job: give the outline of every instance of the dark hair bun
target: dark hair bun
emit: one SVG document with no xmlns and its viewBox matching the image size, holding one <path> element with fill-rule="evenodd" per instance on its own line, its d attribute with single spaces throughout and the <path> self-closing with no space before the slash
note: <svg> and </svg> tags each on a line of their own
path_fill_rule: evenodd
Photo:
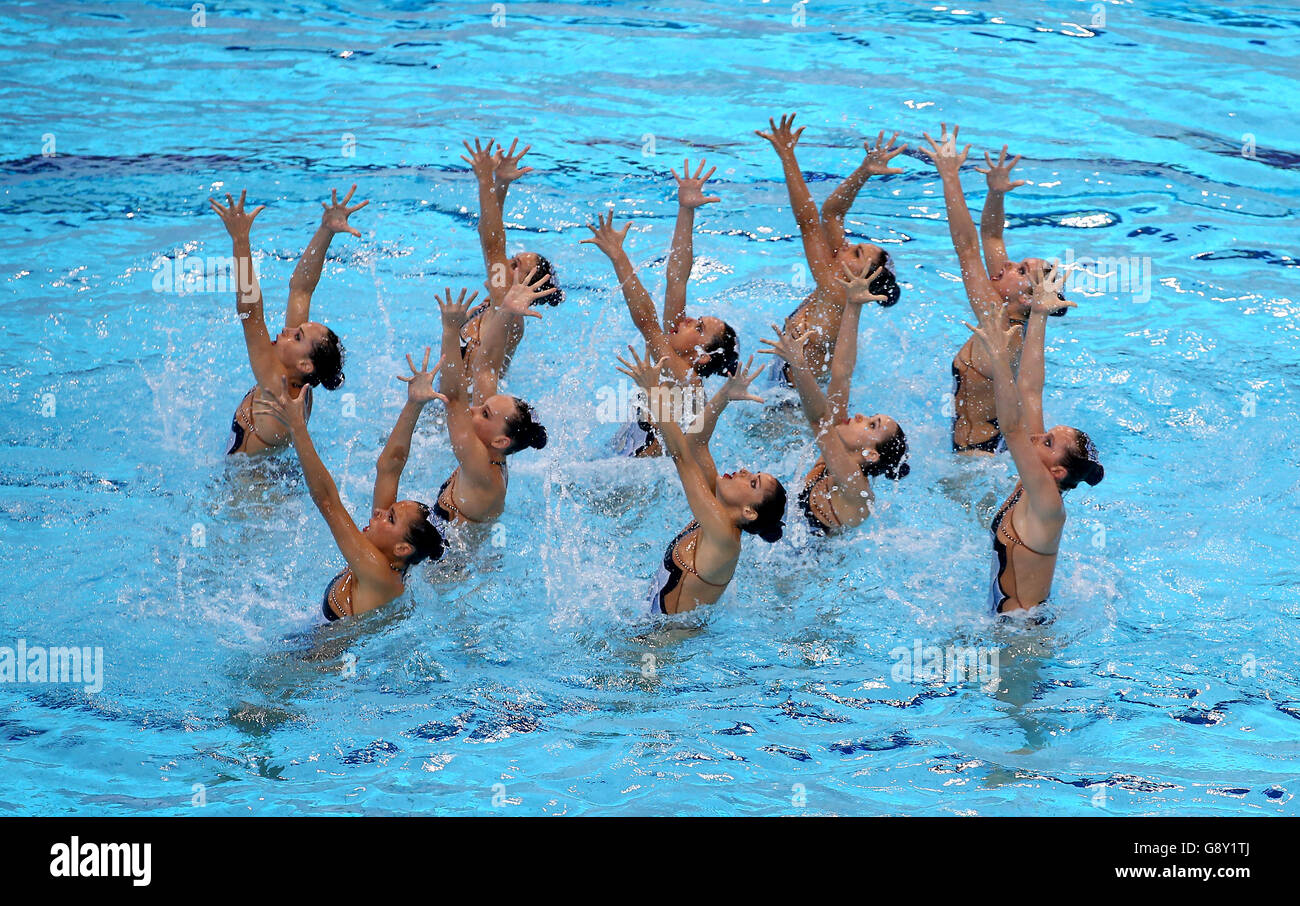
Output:
<svg viewBox="0 0 1300 906">
<path fill-rule="evenodd" d="M 313 366 L 313 372 L 307 379 L 307 383 L 318 383 L 331 391 L 335 390 L 344 383 L 343 367 L 345 355 L 345 350 L 338 337 L 332 330 L 326 328 L 326 336 L 313 349 L 310 356 Z"/>
<path fill-rule="evenodd" d="M 1104 477 L 1104 468 L 1101 463 L 1093 461 L 1090 465 L 1091 466 L 1087 473 L 1083 476 L 1083 480 L 1090 486 L 1094 486 L 1100 483 Z"/>
<path fill-rule="evenodd" d="M 522 399 L 516 399 L 517 407 L 515 412 L 506 418 L 505 433 L 511 444 L 504 452 L 509 455 L 526 448 L 542 449 L 547 445 L 547 431 L 536 419 L 536 411 Z"/>
<path fill-rule="evenodd" d="M 734 375 L 740 367 L 739 356 L 738 337 L 733 327 L 724 322 L 723 328 L 715 345 L 703 351 L 710 357 L 708 361 L 696 369 L 697 376 L 704 378 L 720 374 L 728 376 Z"/>
<path fill-rule="evenodd" d="M 888 469 L 884 472 L 885 477 L 895 481 L 900 480 L 910 474 L 911 469 L 909 463 L 903 462 Z"/>
<path fill-rule="evenodd" d="M 774 526 L 770 526 L 762 531 L 758 533 L 760 538 L 768 543 L 777 543 L 783 536 L 783 523 L 779 523 Z"/>
<path fill-rule="evenodd" d="M 884 265 L 882 270 L 868 288 L 872 293 L 885 296 L 879 303 L 882 307 L 889 307 L 897 303 L 901 296 L 901 290 L 895 274 L 890 266 Z"/>
<path fill-rule="evenodd" d="M 533 422 L 524 439 L 527 446 L 537 449 L 542 449 L 546 446 L 548 438 L 546 428 L 539 423 Z"/>
<path fill-rule="evenodd" d="M 557 284 L 554 268 L 550 261 L 541 255 L 537 254 L 538 262 L 537 266 L 538 276 L 549 277 L 547 285 L 551 287 L 551 291 L 535 300 L 539 304 L 555 306 L 563 302 L 565 298 L 564 290 Z"/>
<path fill-rule="evenodd" d="M 415 549 L 407 559 L 407 566 L 414 566 L 428 559 L 436 562 L 442 558 L 444 551 L 444 541 L 438 528 L 429 519 L 430 509 L 426 504 L 416 501 L 422 512 L 422 518 L 411 525 L 408 531 L 407 540 Z"/>
</svg>

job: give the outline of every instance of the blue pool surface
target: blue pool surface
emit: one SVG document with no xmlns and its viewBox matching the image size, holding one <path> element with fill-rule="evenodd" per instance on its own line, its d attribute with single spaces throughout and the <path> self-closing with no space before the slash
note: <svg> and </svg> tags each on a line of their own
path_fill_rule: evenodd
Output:
<svg viewBox="0 0 1300 906">
<path fill-rule="evenodd" d="M 211 3 L 199 28 L 187 3 L 11 3 L 0 14 L 4 88 L 0 164 L 0 418 L 0 570 L 9 578 L 0 643 L 102 647 L 103 691 L 67 684 L 0 684 L 0 814 L 1008 815 L 1295 814 L 1300 784 L 1300 556 L 1296 425 L 1300 416 L 1300 292 L 1295 254 L 1300 193 L 1300 15 L 1293 5 L 1173 2 L 808 3 L 801 14 L 788 3 L 508 3 L 496 25 L 488 3 Z M 609 204 L 635 220 L 627 245 L 657 300 L 676 205 L 669 168 L 707 155 L 722 202 L 700 211 L 690 305 L 735 323 L 746 355 L 801 298 L 802 253 L 774 153 L 752 130 L 793 109 L 806 127 L 798 158 L 819 201 L 860 159 L 862 137 L 897 128 L 911 144 L 902 175 L 868 182 L 848 222 L 853 235 L 891 248 L 904 289 L 900 305 L 864 312 L 853 409 L 894 414 L 912 439 L 912 475 L 879 485 L 880 511 L 861 530 L 822 544 L 747 542 L 735 584 L 720 604 L 671 632 L 646 616 L 644 598 L 664 546 L 688 518 L 671 465 L 611 457 L 615 425 L 597 419 L 598 392 L 620 385 L 612 357 L 635 337 L 609 267 L 581 226 Z M 282 316 L 289 275 L 332 188 L 358 183 L 360 237 L 335 240 L 312 314 L 338 331 L 350 353 L 344 389 L 318 395 L 311 431 L 354 513 L 366 514 L 375 460 L 401 401 L 404 354 L 438 341 L 436 290 L 481 284 L 473 184 L 459 142 L 474 135 L 531 141 L 533 173 L 511 190 L 509 248 L 539 250 L 554 262 L 569 301 L 530 326 L 507 387 L 538 406 L 552 443 L 513 459 L 509 503 L 496 537 L 464 571 L 424 571 L 405 599 L 368 619 L 322 627 L 319 595 L 342 564 L 289 453 L 269 464 L 225 460 L 230 414 L 252 383 L 230 294 L 157 292 L 157 260 L 230 253 L 208 196 L 242 188 L 267 207 L 252 234 L 271 324 Z M 949 363 L 969 320 L 933 169 L 914 146 L 942 120 L 959 123 L 975 157 L 1008 142 L 1029 184 L 1008 197 L 1011 255 L 1137 258 L 1150 268 L 1150 301 L 1115 292 L 1078 293 L 1079 309 L 1049 326 L 1047 419 L 1089 430 L 1102 452 L 1107 480 L 1073 492 L 1048 623 L 1036 628 L 995 623 L 984 609 L 990 553 L 986 519 L 1015 482 L 1008 459 L 961 461 L 948 451 Z M 794 489 L 815 453 L 799 419 L 758 405 L 735 404 L 712 445 L 721 469 L 766 468 Z M 895 649 L 919 645 L 996 651 L 1000 673 L 993 684 L 894 675 Z M 433 406 L 423 419 L 403 491 L 429 501 L 453 459 Z M 985 181 L 968 169 L 964 182 L 977 215 Z"/>
</svg>

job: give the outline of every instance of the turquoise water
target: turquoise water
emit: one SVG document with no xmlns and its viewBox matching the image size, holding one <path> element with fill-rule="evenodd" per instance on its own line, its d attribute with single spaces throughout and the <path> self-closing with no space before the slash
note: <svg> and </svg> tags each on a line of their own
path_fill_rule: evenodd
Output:
<svg viewBox="0 0 1300 906">
<path fill-rule="evenodd" d="M 1296 440 L 1300 364 L 1295 250 L 1299 15 L 1285 4 L 1112 3 L 808 4 L 801 28 L 789 3 L 509 3 L 497 28 L 489 4 L 293 5 L 210 3 L 201 29 L 185 4 L 9 4 L 3 11 L 2 417 L 0 570 L 11 577 L 0 643 L 102 647 L 103 691 L 72 684 L 0 684 L 0 812 L 75 814 L 1295 814 L 1300 706 Z M 819 201 L 858 161 L 860 138 L 886 127 L 912 142 L 947 119 L 980 151 L 1009 142 L 1030 184 L 1008 199 L 1011 255 L 1137 258 L 1151 278 L 1149 302 L 1131 292 L 1079 291 L 1080 309 L 1050 326 L 1047 419 L 1088 429 L 1103 452 L 1107 481 L 1073 493 L 1049 623 L 1034 629 L 997 624 L 986 616 L 989 511 L 1014 484 L 1008 461 L 960 461 L 948 453 L 948 365 L 968 316 L 931 167 L 909 154 L 903 175 L 867 184 L 849 221 L 854 234 L 892 249 L 905 290 L 898 307 L 865 312 L 853 408 L 896 415 L 912 439 L 912 476 L 880 491 L 881 513 L 857 533 L 819 545 L 748 543 L 732 591 L 686 630 L 667 634 L 644 615 L 644 596 L 664 545 L 688 518 L 669 466 L 610 457 L 614 425 L 596 420 L 599 389 L 619 386 L 611 358 L 633 335 L 609 268 L 580 225 L 611 202 L 635 220 L 628 247 L 658 299 L 674 208 L 668 168 L 706 154 L 723 201 L 700 212 L 691 305 L 735 323 L 746 351 L 798 302 L 802 255 L 774 154 L 751 130 L 789 109 L 807 126 L 799 158 Z M 508 387 L 538 405 L 553 440 L 544 452 L 516 457 L 502 529 L 469 571 L 427 576 L 387 612 L 348 625 L 319 626 L 319 594 L 341 564 L 290 455 L 273 465 L 225 462 L 230 413 L 252 382 L 228 294 L 156 292 L 156 259 L 229 253 L 208 195 L 242 187 L 267 208 L 253 234 L 270 320 L 280 317 L 289 275 L 331 188 L 359 183 L 361 239 L 336 239 L 313 308 L 350 349 L 347 386 L 319 396 L 311 432 L 354 511 L 366 507 L 375 459 L 396 413 L 405 353 L 437 340 L 435 289 L 481 283 L 472 181 L 458 155 L 463 136 L 531 140 L 534 174 L 515 187 L 507 214 L 512 250 L 536 249 L 554 261 L 569 301 L 530 327 Z M 765 467 L 794 487 L 814 456 L 806 429 L 779 411 L 735 405 L 713 443 L 720 468 Z M 894 676 L 895 648 L 969 646 L 998 656 L 996 683 Z M 429 501 L 453 459 L 430 409 L 403 490 Z M 978 211 L 984 179 L 969 171 L 964 180 Z"/>
</svg>

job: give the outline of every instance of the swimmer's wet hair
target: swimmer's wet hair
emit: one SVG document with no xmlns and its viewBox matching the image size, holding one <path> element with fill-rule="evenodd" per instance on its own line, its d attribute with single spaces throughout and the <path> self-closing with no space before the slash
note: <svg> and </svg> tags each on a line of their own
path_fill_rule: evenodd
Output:
<svg viewBox="0 0 1300 906">
<path fill-rule="evenodd" d="M 696 373 L 702 378 L 718 374 L 734 375 L 739 367 L 739 358 L 738 339 L 734 329 L 724 322 L 723 329 L 716 344 L 702 351 L 709 356 L 709 360 L 704 364 L 696 367 Z"/>
<path fill-rule="evenodd" d="M 337 335 L 327 327 L 325 336 L 311 351 L 310 358 L 313 364 L 313 373 L 304 377 L 305 384 L 321 385 L 332 392 L 343 384 L 345 378 L 343 370 L 345 351 Z"/>
<path fill-rule="evenodd" d="M 883 307 L 889 307 L 897 303 L 901 296 L 901 288 L 898 283 L 892 264 L 886 252 L 885 259 L 881 266 L 882 270 L 869 285 L 869 290 L 874 294 L 885 296 L 885 299 L 878 303 Z"/>
<path fill-rule="evenodd" d="M 547 294 L 536 299 L 534 304 L 557 305 L 565 300 L 565 292 L 560 288 L 556 279 L 553 265 L 543 256 L 537 253 L 536 277 L 545 276 L 549 278 L 548 285 L 554 288 Z"/>
<path fill-rule="evenodd" d="M 509 455 L 526 448 L 543 449 L 547 443 L 547 432 L 544 426 L 536 421 L 536 411 L 522 399 L 516 399 L 517 405 L 516 411 L 505 419 L 505 433 L 511 442 L 510 446 L 505 450 L 505 454 Z"/>
<path fill-rule="evenodd" d="M 769 543 L 775 543 L 783 537 L 783 518 L 787 503 L 787 493 L 781 482 L 776 480 L 774 489 L 755 509 L 757 514 L 754 520 L 739 527 L 745 532 L 758 535 L 761 539 Z"/>
<path fill-rule="evenodd" d="M 896 431 L 877 446 L 878 459 L 874 462 L 864 463 L 861 467 L 866 476 L 873 477 L 883 475 L 892 480 L 899 480 L 910 474 L 910 466 L 906 461 L 909 454 L 907 439 L 901 426 L 897 426 Z"/>
<path fill-rule="evenodd" d="M 1084 482 L 1091 486 L 1097 485 L 1104 477 L 1104 468 L 1100 462 L 1096 446 L 1085 432 L 1076 429 L 1076 442 L 1066 448 L 1065 457 L 1062 463 L 1068 473 L 1059 481 L 1059 486 L 1062 491 L 1067 491 L 1077 487 L 1080 482 Z"/>
<path fill-rule="evenodd" d="M 435 562 L 441 559 L 444 551 L 444 541 L 438 528 L 429 520 L 430 508 L 422 502 L 415 501 L 420 508 L 422 518 L 412 523 L 408 530 L 405 540 L 413 546 L 414 550 L 406 559 L 407 567 L 416 565 L 429 558 Z"/>
</svg>

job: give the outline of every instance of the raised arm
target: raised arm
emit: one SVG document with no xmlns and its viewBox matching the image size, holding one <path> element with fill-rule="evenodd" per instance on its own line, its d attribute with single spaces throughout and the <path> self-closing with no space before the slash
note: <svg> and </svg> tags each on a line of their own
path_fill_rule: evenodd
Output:
<svg viewBox="0 0 1300 906">
<path fill-rule="evenodd" d="M 511 325 L 525 317 L 542 318 L 541 314 L 530 307 L 533 302 L 551 291 L 548 275 L 537 276 L 535 267 L 522 281 L 514 282 L 502 298 L 499 306 L 494 303 L 482 315 L 483 321 L 480 336 L 480 352 L 474 358 L 476 365 L 473 377 L 474 402 L 481 405 L 497 393 L 499 381 L 504 365 L 507 337 Z"/>
<path fill-rule="evenodd" d="M 846 292 L 846 305 L 832 358 L 831 375 L 827 390 L 827 396 L 832 409 L 831 417 L 837 422 L 847 418 L 852 378 L 856 363 L 858 344 L 858 329 L 862 306 L 867 303 L 884 301 L 885 297 L 871 292 L 870 284 L 879 275 L 881 268 L 869 274 L 857 275 L 845 264 L 842 268 L 846 278 L 840 281 Z"/>
<path fill-rule="evenodd" d="M 519 163 L 522 158 L 532 148 L 529 144 L 516 154 L 517 137 L 508 150 L 498 145 L 494 158 L 495 165 L 494 176 L 494 188 L 498 208 L 503 218 L 509 184 L 533 170 L 532 166 L 520 167 Z"/>
<path fill-rule="evenodd" d="M 752 354 L 744 368 L 728 378 L 721 389 L 712 396 L 684 433 L 688 451 L 700 465 L 711 488 L 716 488 L 717 468 L 709 447 L 718 419 L 730 402 L 740 400 L 762 403 L 763 399 L 750 393 L 749 387 L 762 371 L 761 367 L 752 369 L 753 359 Z"/>
<path fill-rule="evenodd" d="M 328 205 L 322 202 L 323 212 L 321 222 L 301 256 L 290 279 L 288 304 L 286 311 L 286 327 L 292 329 L 310 320 L 310 303 L 321 276 L 326 253 L 334 235 L 343 231 L 360 238 L 361 232 L 348 223 L 348 216 L 366 206 L 368 200 L 351 207 L 347 206 L 356 189 L 355 183 L 340 203 L 337 196 L 337 190 L 332 190 L 332 202 Z"/>
<path fill-rule="evenodd" d="M 821 221 L 823 232 L 832 255 L 836 254 L 843 244 L 844 232 L 843 223 L 859 192 L 871 175 L 901 174 L 903 169 L 889 166 L 889 161 L 908 148 L 906 144 L 895 148 L 895 143 L 900 133 L 896 131 L 886 144 L 882 129 L 873 148 L 869 140 L 863 143 L 867 153 L 862 163 L 828 196 L 821 209 Z"/>
<path fill-rule="evenodd" d="M 672 418 L 664 418 L 664 412 L 654 413 L 666 449 L 674 462 L 691 511 L 706 535 L 715 539 L 729 537 L 732 527 L 723 507 L 715 495 L 716 477 L 712 483 L 704 468 L 695 456 L 680 427 Z M 660 382 L 660 364 L 649 357 L 642 361 L 633 347 L 629 347 L 631 362 L 619 357 L 619 371 L 629 376 L 648 393 L 663 392 L 668 388 Z"/>
<path fill-rule="evenodd" d="M 232 253 L 235 279 L 237 283 L 236 309 L 241 322 L 249 360 L 256 380 L 260 386 L 270 389 L 276 386 L 284 371 L 276 355 L 264 320 L 263 297 L 252 260 L 250 233 L 252 223 L 265 206 L 259 206 L 250 212 L 245 212 L 246 191 L 242 191 L 238 203 L 227 193 L 228 206 L 224 207 L 210 198 L 210 206 L 221 218 L 232 240 Z"/>
<path fill-rule="evenodd" d="M 811 332 L 795 335 L 793 331 L 785 332 L 777 324 L 771 324 L 778 339 L 760 338 L 760 342 L 770 348 L 760 349 L 759 353 L 776 355 L 788 364 L 786 371 L 799 395 L 805 417 L 814 431 L 820 431 L 824 425 L 831 423 L 832 411 L 831 403 L 822 391 L 806 361 L 804 347 Z"/>
<path fill-rule="evenodd" d="M 286 378 L 282 376 L 275 391 L 265 390 L 255 399 L 253 410 L 255 415 L 269 415 L 277 419 L 289 429 L 313 501 L 324 518 L 340 551 L 355 575 L 370 581 L 387 582 L 391 574 L 387 559 L 375 548 L 358 528 L 342 503 L 335 483 L 319 456 L 307 429 L 305 417 L 305 394 L 300 394 L 296 399 L 291 396 Z"/>
<path fill-rule="evenodd" d="M 960 269 L 969 302 L 977 319 L 981 322 L 1001 312 L 1001 299 L 992 283 L 980 257 L 979 237 L 965 201 L 960 179 L 960 166 L 965 161 L 970 145 L 966 145 L 960 153 L 956 151 L 956 140 L 959 127 L 955 125 L 951 138 L 947 134 L 946 123 L 938 144 L 925 132 L 929 148 L 922 146 L 921 150 L 931 157 L 942 181 L 951 239 L 959 260 Z"/>
<path fill-rule="evenodd" d="M 487 285 L 490 296 L 495 300 L 504 295 L 510 284 L 509 267 L 506 255 L 506 242 L 502 210 L 496 194 L 494 173 L 497 161 L 492 152 L 493 141 L 489 139 L 485 148 L 481 144 L 481 140 L 476 138 L 472 148 L 467 141 L 463 142 L 469 156 L 461 155 L 461 159 L 471 164 L 477 182 L 480 213 L 478 224 L 479 237 L 487 275 Z"/>
<path fill-rule="evenodd" d="M 1047 317 L 1050 312 L 1065 307 L 1076 307 L 1076 303 L 1061 298 L 1066 273 L 1055 261 L 1051 266 L 1030 276 L 1033 292 L 1017 378 L 1017 387 L 1021 401 L 1026 429 L 1031 433 L 1042 433 L 1044 429 L 1042 397 L 1045 383 L 1045 338 Z"/>
<path fill-rule="evenodd" d="M 793 131 L 792 124 L 795 114 L 782 117 L 779 124 L 769 119 L 771 132 L 766 133 L 756 130 L 755 134 L 769 141 L 773 146 L 781 161 L 793 212 L 800 230 L 808 265 L 818 286 L 829 285 L 835 276 L 834 256 L 821 225 L 820 216 L 796 160 L 794 148 L 805 126 Z"/>
<path fill-rule="evenodd" d="M 470 410 L 465 371 L 466 367 L 460 348 L 460 331 L 467 319 L 469 309 L 477 296 L 477 292 L 466 297 L 466 290 L 461 290 L 459 297 L 453 301 L 451 290 L 447 289 L 444 298 L 438 299 L 443 324 L 442 347 L 443 364 L 439 389 L 445 398 L 449 439 L 455 456 L 460 464 L 462 479 L 481 487 L 487 485 L 494 479 L 493 456 L 474 431 L 472 414 Z"/>
<path fill-rule="evenodd" d="M 685 432 L 691 446 L 695 448 L 706 447 L 712 438 L 718 419 L 731 401 L 750 401 L 760 403 L 764 402 L 763 398 L 752 394 L 749 389 L 751 384 L 761 374 L 762 368 L 753 368 L 753 356 L 751 355 L 745 366 L 732 375 L 728 376 L 722 387 L 709 399 Z"/>
<path fill-rule="evenodd" d="M 674 353 L 657 318 L 653 300 L 641 282 L 623 247 L 630 221 L 619 231 L 612 227 L 613 210 L 605 217 L 598 214 L 597 225 L 586 224 L 593 234 L 592 238 L 581 240 L 579 244 L 592 244 L 605 253 L 612 263 L 633 322 L 646 341 L 650 357 L 664 362 L 679 382 L 689 379 L 691 365 Z"/>
<path fill-rule="evenodd" d="M 1064 518 L 1063 504 L 1056 481 L 1036 451 L 1031 437 L 1032 427 L 1029 423 L 1023 398 L 1012 372 L 1011 361 L 1011 348 L 1018 330 L 1013 326 L 1006 326 L 1004 319 L 994 316 L 976 326 L 967 325 L 988 351 L 991 361 L 998 425 L 1017 468 L 1031 507 L 1039 518 L 1050 521 Z"/>
<path fill-rule="evenodd" d="M 685 312 L 687 287 L 693 264 L 693 235 L 695 210 L 703 205 L 720 201 L 719 196 L 703 196 L 703 184 L 716 172 L 716 166 L 702 176 L 706 161 L 701 159 L 692 178 L 689 168 L 689 159 L 685 159 L 682 176 L 677 176 L 676 171 L 671 171 L 677 183 L 679 207 L 666 270 L 666 289 L 662 323 L 663 331 L 670 331 Z"/>
<path fill-rule="evenodd" d="M 1010 172 L 1022 157 L 1017 156 L 1009 162 L 1006 161 L 1007 146 L 1003 144 L 997 164 L 993 162 L 989 153 L 985 152 L 987 168 L 975 167 L 976 171 L 986 175 L 988 191 L 980 222 L 980 235 L 988 274 L 992 275 L 1001 271 L 1009 262 L 1003 237 L 1005 221 L 1004 199 L 1008 192 L 1026 183 L 1022 180 L 1011 181 Z"/>
<path fill-rule="evenodd" d="M 431 371 L 428 367 L 431 350 L 426 346 L 422 366 L 417 369 L 410 355 L 406 356 L 412 375 L 397 375 L 397 379 L 407 383 L 407 399 L 377 463 L 377 473 L 371 509 L 384 510 L 396 502 L 400 479 L 408 459 L 413 434 L 424 406 L 435 399 L 447 400 L 444 395 L 433 389 L 433 378 L 442 366 L 441 358 Z"/>
</svg>

